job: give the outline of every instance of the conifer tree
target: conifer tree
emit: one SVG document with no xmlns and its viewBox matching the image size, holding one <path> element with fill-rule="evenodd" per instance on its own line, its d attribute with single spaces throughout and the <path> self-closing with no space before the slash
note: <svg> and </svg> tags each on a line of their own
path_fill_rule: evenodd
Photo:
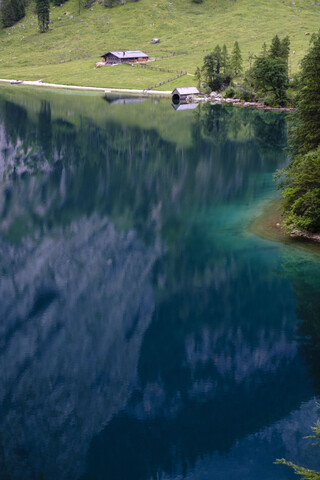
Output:
<svg viewBox="0 0 320 480">
<path fill-rule="evenodd" d="M 237 75 L 242 72 L 242 58 L 240 49 L 239 45 L 237 41 L 235 41 L 231 57 L 231 66 L 233 71 L 235 75 Z"/>
<path fill-rule="evenodd" d="M 272 42 L 270 48 L 270 57 L 275 58 L 281 57 L 281 43 L 279 38 L 277 34 L 272 40 Z"/>
<path fill-rule="evenodd" d="M 267 46 L 265 42 L 264 43 L 262 47 L 262 50 L 260 56 L 264 58 L 267 56 Z"/>
<path fill-rule="evenodd" d="M 221 58 L 221 65 L 223 73 L 226 74 L 229 68 L 229 56 L 226 45 L 224 44 L 222 49 Z"/>
<path fill-rule="evenodd" d="M 301 63 L 302 68 L 300 82 L 300 90 L 298 98 L 298 117 L 292 138 L 294 153 L 305 153 L 316 148 L 320 143 L 320 32 L 312 36 L 310 49 L 303 59 Z"/>
<path fill-rule="evenodd" d="M 286 218 L 286 223 L 290 229 L 297 228 L 304 231 L 315 232 L 320 232 L 320 32 L 311 38 L 311 46 L 307 54 L 301 62 L 302 68 L 300 79 L 297 113 L 291 127 L 290 136 L 290 148 L 294 160 L 281 172 L 283 176 L 280 185 L 284 190 L 283 195 L 285 200 L 284 207 Z M 304 477 L 320 479 L 319 474 L 318 477 Z M 320 440 L 320 426 L 318 431 Z"/>
<path fill-rule="evenodd" d="M 277 464 L 281 464 L 286 465 L 292 467 L 297 475 L 301 476 L 301 480 L 320 480 L 320 472 L 318 472 L 302 467 L 295 465 L 295 464 L 284 459 L 278 459 L 275 463 Z M 313 434 L 313 435 L 305 438 L 312 438 L 316 440 L 315 445 L 316 445 L 320 446 L 320 423 L 319 420 L 313 428 L 312 426 Z"/>
<path fill-rule="evenodd" d="M 221 47 L 218 45 L 217 45 L 214 50 L 214 53 L 216 61 L 216 73 L 219 74 L 221 69 L 222 63 L 222 56 Z"/>
<path fill-rule="evenodd" d="M 38 21 L 39 29 L 40 33 L 44 33 L 48 31 L 49 25 L 49 15 L 50 7 L 49 0 L 36 0 L 36 9 L 38 17 Z"/>
</svg>

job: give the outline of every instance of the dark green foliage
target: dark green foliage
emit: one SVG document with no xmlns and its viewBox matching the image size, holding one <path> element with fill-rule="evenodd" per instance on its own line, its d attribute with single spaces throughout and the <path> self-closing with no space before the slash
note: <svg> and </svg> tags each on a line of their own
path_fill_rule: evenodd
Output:
<svg viewBox="0 0 320 480">
<path fill-rule="evenodd" d="M 242 100 L 246 102 L 255 101 L 255 97 L 254 93 L 251 88 L 241 88 L 239 93 L 239 97 L 241 101 Z"/>
<path fill-rule="evenodd" d="M 283 183 L 286 188 L 284 192 L 286 219 L 287 225 L 293 225 L 299 229 L 314 232 L 320 231 L 320 146 L 317 150 L 306 154 L 297 155 L 294 160 L 284 171 L 285 175 L 285 179 Z"/>
<path fill-rule="evenodd" d="M 210 89 L 215 91 L 219 90 L 224 86 L 230 85 L 231 79 L 231 75 L 227 72 L 226 65 L 226 61 L 227 57 L 224 55 L 227 53 L 222 51 L 219 45 L 217 45 L 214 50 L 214 51 L 204 57 L 204 63 L 202 68 L 202 72 L 206 83 Z"/>
<path fill-rule="evenodd" d="M 221 67 L 224 74 L 227 74 L 230 70 L 230 61 L 229 56 L 226 45 L 224 44 L 222 49 L 221 56 Z"/>
<path fill-rule="evenodd" d="M 236 76 L 242 72 L 242 58 L 240 48 L 238 42 L 236 41 L 233 48 L 231 56 L 231 62 L 230 60 L 232 70 L 235 76 Z"/>
<path fill-rule="evenodd" d="M 53 4 L 56 6 L 60 6 L 60 5 L 65 3 L 67 0 L 53 0 Z"/>
<path fill-rule="evenodd" d="M 268 92 L 272 92 L 276 103 L 280 105 L 284 105 L 286 101 L 286 89 L 288 85 L 287 64 L 282 58 L 274 58 L 268 55 L 269 56 L 257 58 L 254 65 L 253 74 L 253 81 L 255 89 L 261 90 L 265 94 Z"/>
<path fill-rule="evenodd" d="M 25 5 L 24 0 L 2 0 L 0 10 L 1 15 L 2 19 L 2 24 L 4 28 L 10 27 L 25 16 Z"/>
<path fill-rule="evenodd" d="M 197 67 L 195 72 L 195 76 L 197 80 L 197 84 L 198 88 L 200 88 L 201 80 L 201 71 L 199 67 Z"/>
<path fill-rule="evenodd" d="M 277 34 L 272 40 L 269 52 L 269 55 L 274 58 L 276 57 L 280 57 L 281 55 L 281 43 L 279 38 Z"/>
<path fill-rule="evenodd" d="M 44 33 L 48 30 L 49 26 L 49 15 L 50 7 L 49 0 L 36 0 L 36 10 L 38 17 L 39 32 Z"/>
<path fill-rule="evenodd" d="M 320 33 L 313 37 L 309 51 L 302 61 L 302 69 L 300 79 L 300 90 L 298 96 L 298 109 L 296 117 L 292 123 L 290 135 L 290 145 L 291 153 L 295 156 L 292 163 L 283 171 L 284 179 L 280 184 L 284 189 L 286 224 L 293 228 L 314 232 L 320 232 Z"/>
<path fill-rule="evenodd" d="M 228 86 L 224 92 L 224 97 L 227 98 L 233 98 L 235 95 L 235 91 L 233 87 L 231 86 L 229 86 L 229 88 Z"/>
<path fill-rule="evenodd" d="M 320 32 L 311 38 L 311 46 L 307 54 L 304 58 L 301 63 L 302 68 L 300 78 L 300 88 L 298 96 L 298 114 L 291 133 L 291 137 L 293 153 L 304 153 L 315 149 L 320 143 Z"/>
<path fill-rule="evenodd" d="M 320 472 L 318 472 L 302 467 L 295 465 L 295 464 L 284 459 L 278 459 L 275 463 L 289 466 L 294 469 L 295 473 L 300 476 L 301 476 L 301 480 L 320 480 Z M 312 426 L 313 434 L 306 438 L 312 438 L 316 440 L 315 444 L 314 445 L 320 446 L 320 423 L 319 420 L 313 428 Z"/>
<path fill-rule="evenodd" d="M 272 41 L 269 51 L 267 51 L 266 43 L 263 45 L 261 54 L 256 58 L 252 67 L 248 73 L 250 80 L 258 94 L 263 97 L 264 100 L 267 105 L 276 106 L 281 106 L 285 105 L 287 100 L 286 91 L 288 87 L 288 65 L 289 47 L 290 43 L 288 37 L 283 38 L 281 41 L 277 35 L 272 40 Z"/>
</svg>

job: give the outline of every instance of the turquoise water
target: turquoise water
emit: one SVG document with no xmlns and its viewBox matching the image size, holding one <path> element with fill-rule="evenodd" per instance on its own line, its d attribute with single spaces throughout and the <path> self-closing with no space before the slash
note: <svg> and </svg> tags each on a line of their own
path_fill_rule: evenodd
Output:
<svg viewBox="0 0 320 480">
<path fill-rule="evenodd" d="M 318 451 L 303 437 L 317 418 L 316 398 L 320 392 L 319 255 L 294 242 L 276 243 L 251 234 L 249 225 L 267 202 L 277 196 L 272 173 L 286 164 L 286 117 L 279 114 L 206 105 L 191 111 L 174 111 L 169 100 L 129 99 L 27 90 L 17 86 L 0 91 L 0 398 L 0 477 L 5 479 L 156 480 L 282 480 L 295 478 L 290 469 L 272 464 L 280 456 L 319 469 Z"/>
</svg>

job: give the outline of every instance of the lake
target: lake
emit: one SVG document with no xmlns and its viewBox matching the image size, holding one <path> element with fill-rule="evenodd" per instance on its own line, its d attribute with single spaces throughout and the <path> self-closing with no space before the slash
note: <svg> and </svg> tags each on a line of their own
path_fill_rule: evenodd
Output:
<svg viewBox="0 0 320 480">
<path fill-rule="evenodd" d="M 0 89 L 0 477 L 5 480 L 281 480 L 297 478 L 288 467 L 273 464 L 281 456 L 312 468 L 320 468 L 318 450 L 306 436 L 319 415 L 316 400 L 320 393 L 320 257 L 318 252 L 291 240 L 279 242 L 257 236 L 249 225 L 278 194 L 272 175 L 287 163 L 287 120 L 285 115 L 249 109 L 204 105 L 192 110 L 174 110 L 169 99 L 130 98 L 26 89 L 19 85 Z"/>
</svg>

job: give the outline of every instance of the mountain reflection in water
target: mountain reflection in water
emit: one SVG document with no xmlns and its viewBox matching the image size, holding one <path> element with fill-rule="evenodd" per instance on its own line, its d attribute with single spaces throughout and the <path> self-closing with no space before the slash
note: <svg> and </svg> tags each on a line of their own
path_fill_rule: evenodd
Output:
<svg viewBox="0 0 320 480">
<path fill-rule="evenodd" d="M 291 472 L 272 465 L 274 458 L 294 452 L 295 459 L 314 462 L 300 446 L 297 434 L 304 432 L 316 415 L 313 399 L 319 381 L 305 341 L 316 310 L 303 308 L 303 290 L 309 287 L 297 280 L 308 268 L 318 280 L 318 260 L 304 251 L 294 251 L 295 264 L 290 257 L 292 246 L 279 246 L 247 234 L 246 225 L 260 201 L 273 195 L 272 173 L 285 164 L 286 117 L 255 111 L 204 106 L 194 111 L 175 112 L 169 102 L 105 102 L 101 97 L 76 97 L 10 89 L 0 96 L 0 317 L 0 357 L 2 374 L 0 380 L 0 472 L 3 479 L 94 479 L 125 480 L 222 478 L 228 469 L 228 478 L 292 478 Z M 316 293 L 313 289 L 307 305 L 315 301 Z M 299 301 L 299 322 L 295 313 Z M 319 358 L 313 348 L 311 358 Z"/>
</svg>

